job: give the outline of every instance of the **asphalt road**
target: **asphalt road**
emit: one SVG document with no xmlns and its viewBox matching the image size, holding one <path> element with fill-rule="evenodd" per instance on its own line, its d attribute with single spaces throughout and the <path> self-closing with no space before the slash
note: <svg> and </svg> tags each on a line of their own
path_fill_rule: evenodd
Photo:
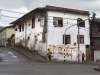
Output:
<svg viewBox="0 0 100 75">
<path fill-rule="evenodd" d="M 35 62 L 30 59 L 24 55 L 18 52 L 11 49 L 4 48 L 0 48 L 1 53 L 0 54 L 1 58 L 2 56 L 3 61 L 0 62 L 0 75 L 100 75 L 100 72 L 94 71 L 93 68 L 96 67 L 97 67 L 97 65 L 81 64 L 75 64 L 59 63 L 50 63 L 52 62 L 47 63 L 39 62 Z M 21 60 L 19 61 L 12 60 L 15 59 L 14 56 L 17 56 L 17 59 Z M 4 60 L 8 60 L 9 61 L 4 61 Z M 13 56 L 12 54 L 13 52 Z M 12 53 L 9 53 L 10 52 Z"/>
<path fill-rule="evenodd" d="M 0 61 L 4 63 L 5 62 L 21 62 L 32 61 L 32 60 L 23 54 L 15 50 L 8 48 L 0 48 L 0 56 L 2 60 Z"/>
</svg>

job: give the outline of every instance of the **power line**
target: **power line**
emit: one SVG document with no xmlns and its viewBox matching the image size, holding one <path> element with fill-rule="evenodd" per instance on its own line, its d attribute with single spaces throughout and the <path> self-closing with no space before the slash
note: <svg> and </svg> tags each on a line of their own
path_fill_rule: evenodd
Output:
<svg viewBox="0 0 100 75">
<path fill-rule="evenodd" d="M 19 18 L 18 17 L 14 17 L 10 16 L 0 15 L 2 18 L 2 16 L 5 17 L 15 18 Z"/>
<path fill-rule="evenodd" d="M 14 13 L 25 14 L 25 13 L 13 11 L 10 10 L 0 9 L 2 11 L 10 12 Z"/>
</svg>

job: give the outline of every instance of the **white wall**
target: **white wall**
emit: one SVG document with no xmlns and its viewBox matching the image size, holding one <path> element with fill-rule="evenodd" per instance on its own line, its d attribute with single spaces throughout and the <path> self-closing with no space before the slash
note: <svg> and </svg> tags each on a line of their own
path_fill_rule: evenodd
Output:
<svg viewBox="0 0 100 75">
<path fill-rule="evenodd" d="M 98 58 L 100 62 L 100 50 L 96 50 L 95 52 L 94 50 L 94 60 L 95 62 Z"/>
<path fill-rule="evenodd" d="M 50 45 L 53 45 L 57 47 L 58 46 L 62 46 L 63 48 L 63 36 L 66 28 L 67 28 L 75 24 L 77 24 L 77 18 L 82 18 L 84 20 L 89 18 L 87 17 L 89 16 L 83 15 L 82 15 L 67 13 L 55 12 L 49 11 L 48 14 L 48 37 L 47 35 L 48 45 L 47 43 L 48 46 L 46 47 L 50 48 Z M 82 52 L 86 53 L 86 50 L 85 45 L 90 45 L 90 41 L 89 30 L 89 24 L 88 20 L 86 20 L 85 23 L 85 27 L 80 27 L 80 35 L 84 35 L 84 44 L 80 44 L 80 50 L 82 54 Z M 68 47 L 68 45 L 71 49 L 73 45 L 74 47 L 74 42 L 76 42 L 76 47 L 77 45 L 78 47 L 77 42 L 78 29 L 77 25 L 72 27 L 68 29 L 67 29 L 65 34 L 68 35 L 72 36 L 71 37 L 71 44 L 67 44 L 66 47 Z M 63 27 L 54 27 L 53 22 L 53 17 L 62 17 L 63 19 L 63 23 L 64 23 Z M 71 59 L 73 61 L 73 60 L 77 61 L 77 57 L 76 59 L 74 55 L 73 58 L 75 59 Z M 69 59 L 68 59 L 66 56 L 66 60 L 69 60 L 71 60 Z M 58 57 L 54 55 L 54 59 L 56 57 Z M 80 60 L 81 58 L 81 53 L 80 55 Z M 74 53 L 71 54 L 76 55 Z M 61 59 L 60 56 L 59 59 Z M 63 56 L 62 57 L 63 59 Z"/>
<path fill-rule="evenodd" d="M 35 28 L 32 29 L 32 18 L 27 19 L 26 24 L 25 23 L 25 22 L 22 22 L 22 25 L 24 23 L 24 31 L 19 32 L 18 26 L 17 24 L 15 28 L 17 28 L 17 31 L 15 31 L 15 43 L 18 43 L 21 39 L 22 41 L 24 37 L 25 39 L 25 25 L 27 25 L 26 32 L 26 37 L 30 37 L 29 41 L 28 39 L 27 47 L 29 47 L 29 49 L 42 50 L 40 49 L 45 50 L 46 47 L 44 42 L 42 45 L 44 46 L 40 46 L 41 44 L 42 39 L 43 27 L 40 27 L 40 21 L 38 21 L 38 18 L 40 18 L 40 15 L 36 14 L 38 15 L 35 15 Z M 36 40 L 37 38 L 37 40 L 36 44 L 35 42 L 35 36 L 37 36 Z M 30 23 L 30 27 L 29 25 Z M 25 46 L 25 43 L 24 44 Z M 41 49 L 41 47 L 42 47 L 42 48 Z"/>
</svg>

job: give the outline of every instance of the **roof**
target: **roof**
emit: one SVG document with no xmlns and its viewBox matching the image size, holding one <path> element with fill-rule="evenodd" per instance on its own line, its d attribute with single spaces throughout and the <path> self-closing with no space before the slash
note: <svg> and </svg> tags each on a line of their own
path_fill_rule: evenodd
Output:
<svg viewBox="0 0 100 75">
<path fill-rule="evenodd" d="M 9 26 L 5 27 L 1 30 L 0 31 L 1 32 L 7 28 L 14 28 L 14 26 Z"/>
<path fill-rule="evenodd" d="M 47 5 L 47 7 L 46 5 L 47 10 L 59 11 L 68 12 L 74 13 L 81 14 L 89 15 L 89 11 L 80 10 L 67 8 L 60 7 L 52 6 Z"/>
<path fill-rule="evenodd" d="M 23 16 L 9 24 L 14 24 L 18 23 L 22 21 L 24 21 L 28 18 L 34 16 L 36 13 L 37 15 L 37 12 L 52 11 L 63 12 L 75 13 L 78 14 L 89 15 L 89 11 L 86 11 L 74 9 L 66 8 L 53 6 L 48 5 L 44 7 L 40 7 L 36 8 Z"/>
</svg>

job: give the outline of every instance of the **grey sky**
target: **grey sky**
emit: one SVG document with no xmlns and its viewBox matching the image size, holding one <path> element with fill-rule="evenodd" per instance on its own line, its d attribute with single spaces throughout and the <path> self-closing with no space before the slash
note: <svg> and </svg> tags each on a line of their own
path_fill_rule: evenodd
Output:
<svg viewBox="0 0 100 75">
<path fill-rule="evenodd" d="M 86 10 L 92 12 L 96 12 L 98 17 L 100 16 L 99 12 L 100 14 L 100 0 L 0 0 L 0 9 L 4 9 L 11 10 L 19 12 L 25 12 L 26 13 L 32 10 L 37 7 L 43 7 L 47 5 L 59 6 L 60 7 L 71 8 L 75 9 Z M 9 23 L 15 20 L 17 18 L 12 19 L 5 17 L 1 17 L 1 18 L 0 22 L 4 22 Z M 21 14 L 10 13 L 2 11 L 1 14 L 5 15 L 9 15 L 15 17 L 19 17 L 23 15 Z"/>
</svg>

